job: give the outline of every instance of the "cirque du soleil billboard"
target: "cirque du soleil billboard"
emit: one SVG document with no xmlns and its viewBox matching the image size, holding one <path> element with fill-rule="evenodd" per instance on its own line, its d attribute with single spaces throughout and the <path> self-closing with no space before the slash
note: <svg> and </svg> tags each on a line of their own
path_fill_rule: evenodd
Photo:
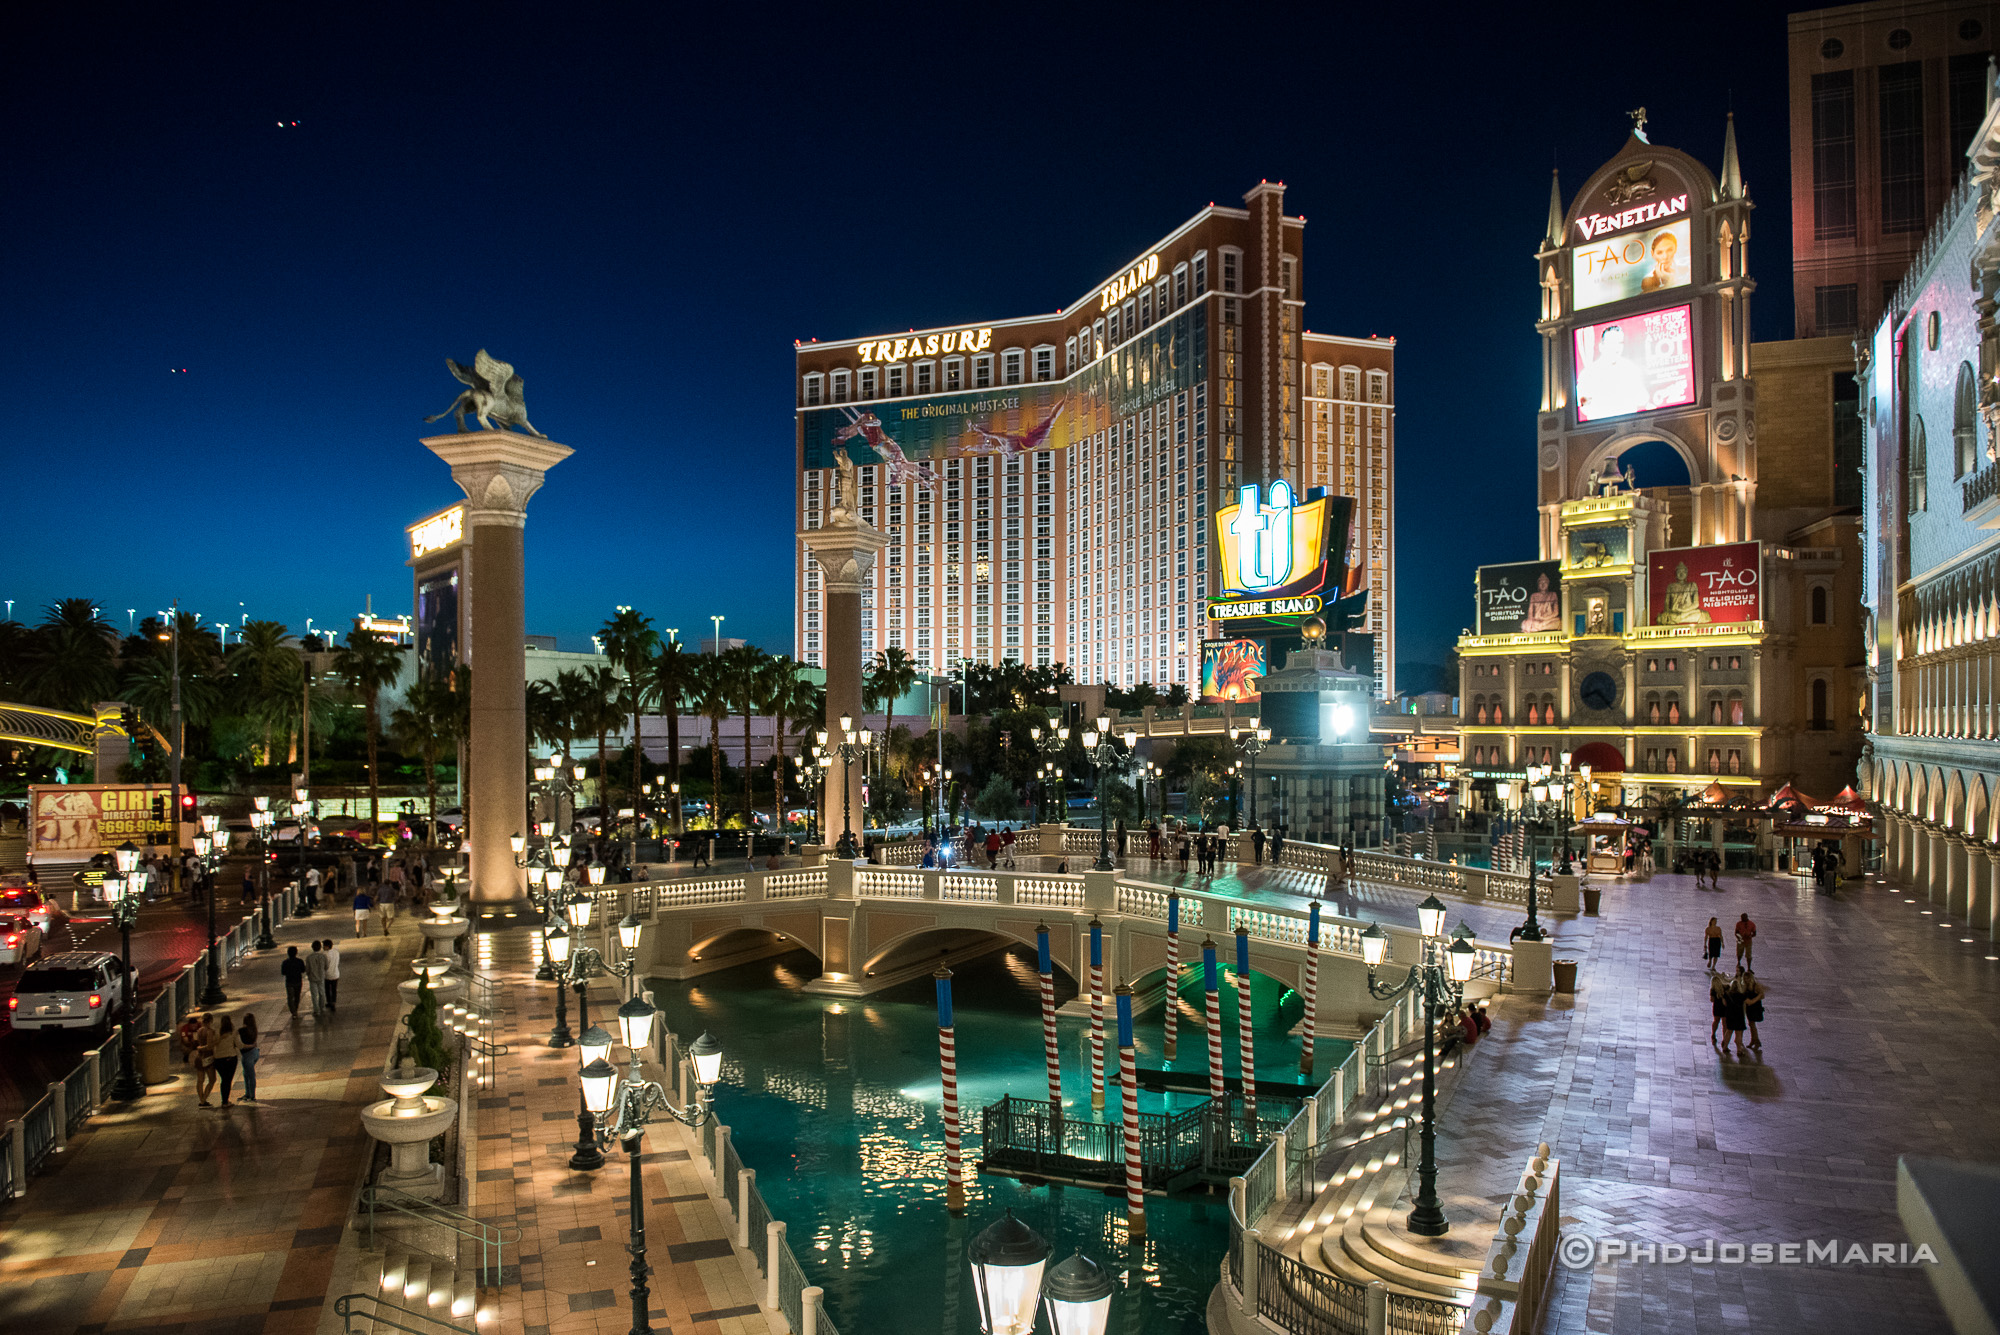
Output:
<svg viewBox="0 0 2000 1335">
<path fill-rule="evenodd" d="M 1064 449 L 1188 389 L 1206 376 L 1207 336 L 1204 310 L 1189 309 L 1162 321 L 1106 353 L 1064 380 L 1004 385 L 858 405 L 834 405 L 801 410 L 802 468 L 811 470 L 835 467 L 837 451 L 844 451 L 857 466 L 887 465 L 889 485 L 907 482 L 929 487 L 937 483 L 936 463 L 948 458 L 983 456 L 1014 457 L 1044 449 Z"/>
<path fill-rule="evenodd" d="M 1476 632 L 1481 635 L 1526 634 L 1555 632 L 1561 630 L 1560 564 L 1554 560 L 1478 567 L 1476 579 L 1477 613 Z"/>
<path fill-rule="evenodd" d="M 1653 311 L 1644 311 L 1595 324 L 1581 325 L 1574 330 L 1575 406 L 1579 424 L 1694 403 L 1696 399 L 1691 306 L 1681 305 Z"/>
<path fill-rule="evenodd" d="M 1237 639 L 1203 641 L 1202 650 L 1201 699 L 1207 703 L 1232 702 L 1257 702 L 1261 695 L 1261 681 L 1266 672 L 1265 646 L 1259 640 Z"/>
<path fill-rule="evenodd" d="M 1652 625 L 1691 625 L 1736 624 L 1761 620 L 1761 543 L 1753 541 L 1709 546 L 1659 550 L 1648 556 L 1649 616 Z"/>
</svg>

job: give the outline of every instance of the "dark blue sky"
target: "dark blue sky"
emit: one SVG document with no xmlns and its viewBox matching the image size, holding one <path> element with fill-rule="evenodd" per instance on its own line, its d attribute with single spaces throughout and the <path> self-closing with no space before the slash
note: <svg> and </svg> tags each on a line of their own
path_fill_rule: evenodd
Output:
<svg viewBox="0 0 2000 1335">
<path fill-rule="evenodd" d="M 740 7 L 704 28 L 691 7 L 493 4 L 458 7 L 14 7 L 4 25 L 6 122 L 0 342 L 11 530 L 0 586 L 18 619 L 67 594 L 96 597 L 117 622 L 175 598 L 210 617 L 342 620 L 372 592 L 378 613 L 409 610 L 402 527 L 459 494 L 417 438 L 458 389 L 442 365 L 483 345 L 522 370 L 535 424 L 576 451 L 530 507 L 528 627 L 576 647 L 621 602 L 694 636 L 721 612 L 725 633 L 790 650 L 792 340 L 969 322 L 1065 306 L 1208 201 L 1233 204 L 1262 177 L 1288 182 L 1288 210 L 1307 216 L 1305 290 L 1312 329 L 1399 337 L 1398 559 L 1403 661 L 1436 660 L 1469 615 L 1472 565 L 1533 556 L 1534 268 L 1552 159 L 1573 185 L 1623 143 L 1628 107 L 1648 105 L 1653 138 L 1716 163 L 1731 98 L 1756 214 L 1757 336 L 1790 336 L 1783 6 L 1739 6 L 1725 42 L 1691 10 L 1661 23 L 1585 9 L 1289 6 Z"/>
</svg>

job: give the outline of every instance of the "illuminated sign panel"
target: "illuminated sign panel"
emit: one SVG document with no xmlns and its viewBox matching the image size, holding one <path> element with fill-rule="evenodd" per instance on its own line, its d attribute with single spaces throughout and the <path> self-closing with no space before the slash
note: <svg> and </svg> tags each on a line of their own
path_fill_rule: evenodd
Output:
<svg viewBox="0 0 2000 1335">
<path fill-rule="evenodd" d="M 1261 501 L 1256 483 L 1240 486 L 1238 503 L 1219 510 L 1215 516 L 1224 598 L 1277 598 L 1316 591 L 1324 581 L 1329 535 L 1329 500 L 1323 493 L 1301 504 L 1297 503 L 1289 483 L 1279 478 L 1271 484 L 1269 503 Z"/>
<path fill-rule="evenodd" d="M 1640 312 L 1601 323 L 1577 326 L 1574 333 L 1575 401 L 1579 424 L 1694 403 L 1696 399 L 1691 306 L 1681 305 L 1660 310 Z"/>
<path fill-rule="evenodd" d="M 1635 231 L 1588 243 L 1579 242 L 1572 251 L 1574 306 L 1580 310 L 1636 296 L 1687 286 L 1691 280 L 1690 222 L 1684 219 L 1656 229 Z"/>
<path fill-rule="evenodd" d="M 428 554 L 445 549 L 461 541 L 463 536 L 464 507 L 460 506 L 442 512 L 418 524 L 409 531 L 413 558 L 420 558 Z"/>
<path fill-rule="evenodd" d="M 427 676 L 442 677 L 454 670 L 459 660 L 460 574 L 455 564 L 449 569 L 435 573 L 421 581 L 417 586 L 416 647 L 420 670 Z"/>
<path fill-rule="evenodd" d="M 1258 641 L 1245 639 L 1203 641 L 1202 649 L 1201 698 L 1204 702 L 1255 702 L 1261 698 L 1261 681 L 1267 670 L 1265 646 Z"/>
<path fill-rule="evenodd" d="M 1658 222 L 1688 212 L 1689 196 L 1683 193 L 1651 203 L 1638 205 L 1614 214 L 1592 214 L 1577 218 L 1575 226 L 1582 239 L 1586 240 Z"/>
<path fill-rule="evenodd" d="M 1155 252 L 1104 287 L 1100 295 L 1100 310 L 1108 309 L 1157 277 L 1160 265 L 1159 255 Z"/>
<path fill-rule="evenodd" d="M 1761 620 L 1761 543 L 1751 542 L 1662 550 L 1648 554 L 1649 619 L 1653 626 L 1735 624 Z"/>
<path fill-rule="evenodd" d="M 862 363 L 899 361 L 907 357 L 985 351 L 990 345 L 993 332 L 991 327 L 875 340 L 859 345 L 859 356 Z"/>
<path fill-rule="evenodd" d="M 1477 573 L 1477 635 L 1551 633 L 1561 630 L 1560 565 L 1555 561 L 1479 566 Z"/>
</svg>

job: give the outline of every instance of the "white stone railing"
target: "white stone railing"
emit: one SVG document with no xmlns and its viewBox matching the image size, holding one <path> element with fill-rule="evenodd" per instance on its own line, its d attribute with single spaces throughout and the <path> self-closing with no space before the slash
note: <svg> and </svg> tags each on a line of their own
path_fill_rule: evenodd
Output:
<svg viewBox="0 0 2000 1335">
<path fill-rule="evenodd" d="M 771 900 L 817 898 L 825 896 L 828 879 L 827 869 L 822 866 L 794 871 L 768 873 L 763 877 L 764 899 Z"/>
<path fill-rule="evenodd" d="M 862 898 L 919 899 L 934 897 L 926 894 L 926 875 L 918 871 L 888 871 L 872 869 L 858 869 L 855 876 L 857 895 Z"/>
</svg>

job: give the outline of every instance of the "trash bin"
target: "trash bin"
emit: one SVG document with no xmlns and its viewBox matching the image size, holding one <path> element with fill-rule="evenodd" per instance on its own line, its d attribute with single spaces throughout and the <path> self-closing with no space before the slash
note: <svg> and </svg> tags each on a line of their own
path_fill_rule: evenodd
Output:
<svg viewBox="0 0 2000 1335">
<path fill-rule="evenodd" d="M 1552 962 L 1554 992 L 1561 994 L 1573 994 L 1576 989 L 1578 962 L 1574 960 L 1557 959 Z"/>
<path fill-rule="evenodd" d="M 1583 889 L 1584 911 L 1587 916 L 1597 916 L 1599 912 L 1602 890 L 1596 887 L 1586 886 Z"/>
<path fill-rule="evenodd" d="M 166 1082 L 169 1078 L 170 1035 L 163 1032 L 140 1035 L 136 1040 L 139 1068 L 143 1084 L 152 1085 Z"/>
</svg>

